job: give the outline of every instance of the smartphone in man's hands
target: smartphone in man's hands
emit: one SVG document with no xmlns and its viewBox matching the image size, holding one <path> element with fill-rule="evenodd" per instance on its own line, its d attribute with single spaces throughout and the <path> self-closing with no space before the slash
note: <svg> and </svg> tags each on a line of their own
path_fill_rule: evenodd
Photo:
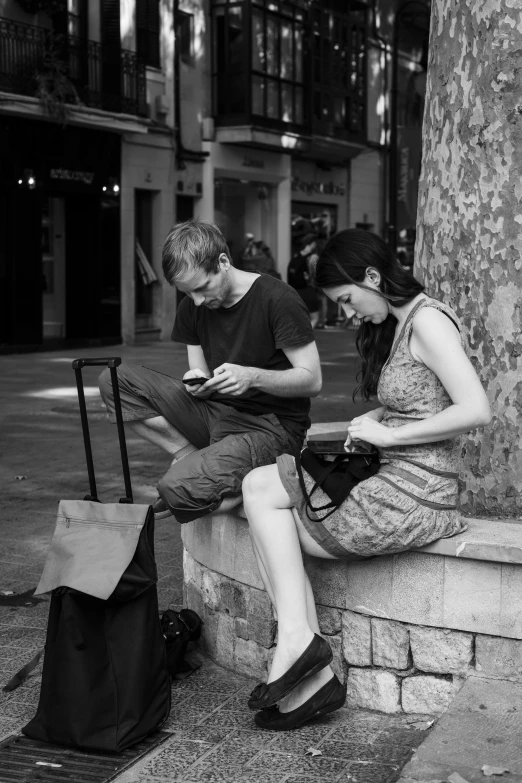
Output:
<svg viewBox="0 0 522 783">
<path fill-rule="evenodd" d="M 194 377 L 190 378 L 184 379 L 181 381 L 188 386 L 193 386 L 200 385 L 210 380 L 209 378 L 205 377 Z"/>
</svg>

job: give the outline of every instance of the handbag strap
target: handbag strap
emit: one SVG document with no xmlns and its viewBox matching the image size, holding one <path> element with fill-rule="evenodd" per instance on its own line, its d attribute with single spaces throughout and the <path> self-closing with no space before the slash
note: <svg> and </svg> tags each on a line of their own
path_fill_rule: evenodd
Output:
<svg viewBox="0 0 522 783">
<path fill-rule="evenodd" d="M 311 499 L 313 494 L 340 463 L 346 460 L 346 456 L 341 454 L 336 457 L 321 473 L 315 482 L 310 493 L 307 491 L 301 464 L 300 454 L 296 454 L 295 461 L 300 486 L 306 502 L 305 505 L 307 516 L 310 521 L 321 522 L 334 513 L 338 506 L 333 500 L 321 506 L 314 507 Z M 330 509 L 323 517 L 314 519 L 310 516 L 310 512 L 317 514 L 318 511 L 324 511 Z"/>
<path fill-rule="evenodd" d="M 37 652 L 35 656 L 16 673 L 2 689 L 5 692 L 11 692 L 21 685 L 27 678 L 32 671 L 37 667 L 45 648 L 42 648 Z"/>
</svg>

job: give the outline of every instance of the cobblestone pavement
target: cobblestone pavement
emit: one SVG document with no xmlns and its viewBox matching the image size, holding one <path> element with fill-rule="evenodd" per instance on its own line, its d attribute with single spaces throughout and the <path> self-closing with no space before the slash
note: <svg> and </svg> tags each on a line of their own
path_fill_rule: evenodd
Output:
<svg viewBox="0 0 522 783">
<path fill-rule="evenodd" d="M 44 645 L 48 603 L 47 597 L 30 606 L 24 599 L 12 598 L 34 588 L 39 579 L 54 525 L 57 503 L 60 498 L 81 498 L 88 490 L 84 455 L 71 362 L 73 358 L 97 354 L 114 355 L 179 376 L 186 368 L 184 348 L 168 342 L 145 345 L 0 357 L 0 476 L 2 497 L 0 559 L 0 685 L 4 683 Z M 426 723 L 422 717 L 381 715 L 344 709 L 321 721 L 290 733 L 263 732 L 255 727 L 245 699 L 254 684 L 203 659 L 202 668 L 186 681 L 173 685 L 173 711 L 165 728 L 173 736 L 117 780 L 138 783 L 172 781 L 251 781 L 255 783 L 303 783 L 310 780 L 392 783 L 426 733 Z M 351 404 L 351 394 L 355 386 L 353 333 L 337 330 L 318 334 L 324 377 L 323 393 L 312 404 L 312 421 L 346 420 L 364 408 Z M 95 461 L 101 500 L 113 500 L 124 494 L 115 429 L 107 423 L 96 387 L 96 370 L 86 370 L 85 381 Z M 182 551 L 179 528 L 166 520 L 157 525 L 156 544 L 159 577 L 158 590 L 161 609 L 182 604 Z M 130 436 L 128 444 L 135 501 L 148 502 L 156 496 L 155 483 L 168 466 L 165 456 Z M 33 716 L 38 698 L 41 674 L 40 666 L 26 683 L 10 694 L 0 693 L 0 740 L 16 732 Z M 305 755 L 308 748 L 316 748 L 322 755 Z M 7 605 L 18 599 L 21 606 Z"/>
</svg>

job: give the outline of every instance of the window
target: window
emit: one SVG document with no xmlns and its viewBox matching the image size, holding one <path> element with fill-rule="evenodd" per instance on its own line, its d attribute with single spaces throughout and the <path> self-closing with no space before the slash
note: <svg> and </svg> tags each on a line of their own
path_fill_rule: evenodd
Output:
<svg viewBox="0 0 522 783">
<path fill-rule="evenodd" d="M 137 51 L 138 55 L 142 57 L 147 65 L 158 68 L 160 67 L 160 0 L 136 0 L 136 25 Z"/>
<path fill-rule="evenodd" d="M 336 0 L 324 0 L 319 4 L 314 4 L 312 9 L 313 121 L 316 130 L 327 135 L 337 135 L 340 131 L 346 135 L 365 135 L 366 78 L 366 9 L 355 0 L 350 4 Z"/>
<path fill-rule="evenodd" d="M 305 121 L 305 113 L 303 95 L 303 47 L 305 15 L 302 6 L 276 0 L 253 0 L 251 24 L 252 32 L 252 56 L 251 60 L 252 80 L 252 113 L 287 123 L 303 125 Z"/>
<path fill-rule="evenodd" d="M 68 36 L 83 39 L 87 37 L 86 5 L 84 0 L 67 0 L 67 28 Z"/>
<path fill-rule="evenodd" d="M 254 115 L 272 124 L 305 125 L 307 120 L 306 104 L 304 98 L 304 79 L 305 1 L 300 0 L 213 0 L 213 70 L 215 114 L 219 117 L 231 117 L 235 115 Z"/>
<path fill-rule="evenodd" d="M 249 122 L 299 132 L 311 129 L 319 135 L 362 140 L 366 133 L 366 47 L 367 5 L 360 0 L 230 0 L 213 0 L 213 83 L 214 113 L 219 123 Z"/>
<path fill-rule="evenodd" d="M 185 65 L 194 66 L 194 18 L 193 14 L 178 10 L 176 18 L 176 45 L 178 46 L 180 59 Z"/>
</svg>

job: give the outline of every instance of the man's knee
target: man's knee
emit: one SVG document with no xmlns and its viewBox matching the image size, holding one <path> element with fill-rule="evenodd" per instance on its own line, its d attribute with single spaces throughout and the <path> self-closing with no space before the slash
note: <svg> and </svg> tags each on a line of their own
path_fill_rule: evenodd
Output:
<svg viewBox="0 0 522 783">
<path fill-rule="evenodd" d="M 111 377 L 109 368 L 105 368 L 100 375 L 98 380 L 98 384 L 101 397 L 104 402 L 111 401 L 112 403 L 113 397 L 113 391 Z"/>
</svg>

